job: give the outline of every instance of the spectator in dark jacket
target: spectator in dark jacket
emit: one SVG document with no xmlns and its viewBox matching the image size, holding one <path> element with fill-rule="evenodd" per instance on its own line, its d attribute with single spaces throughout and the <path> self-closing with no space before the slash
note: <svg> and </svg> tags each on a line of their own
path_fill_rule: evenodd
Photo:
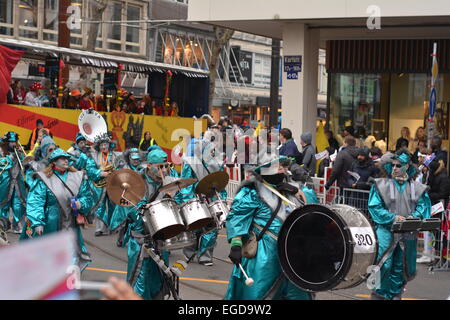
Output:
<svg viewBox="0 0 450 320">
<path fill-rule="evenodd" d="M 404 148 L 408 149 L 409 145 L 409 141 L 405 138 L 401 137 L 397 140 L 396 145 L 396 147 L 395 151 L 397 151 L 403 148 Z"/>
<path fill-rule="evenodd" d="M 428 165 L 429 173 L 428 184 L 430 187 L 428 194 L 433 205 L 437 203 L 442 199 L 445 201 L 445 207 L 447 206 L 450 193 L 450 182 L 443 160 L 439 161 L 435 159 Z"/>
<path fill-rule="evenodd" d="M 315 148 L 311 143 L 312 143 L 312 135 L 310 132 L 306 132 L 301 135 L 302 155 L 302 163 L 307 170 L 308 170 L 311 177 L 315 175 L 316 171 L 316 167 Z"/>
<path fill-rule="evenodd" d="M 340 148 L 338 141 L 334 138 L 333 133 L 333 132 L 329 130 L 325 132 L 325 133 L 327 137 L 329 145 L 332 148 L 329 151 L 330 154 L 333 154 L 335 150 L 339 150 L 339 146 Z"/>
<path fill-rule="evenodd" d="M 436 157 L 435 160 L 437 161 L 442 160 L 444 163 L 445 167 L 447 167 L 447 161 L 448 155 L 447 151 L 441 149 L 442 144 L 442 140 L 441 138 L 436 136 L 436 137 L 433 138 L 431 144 L 432 153 L 434 153 Z"/>
<path fill-rule="evenodd" d="M 357 156 L 358 150 L 355 145 L 356 145 L 356 139 L 352 136 L 345 136 L 344 142 L 343 149 L 338 153 L 336 158 L 334 164 L 330 178 L 326 184 L 326 188 L 329 189 L 333 185 L 336 180 L 338 181 L 338 186 L 344 188 L 348 188 L 352 186 L 349 183 L 349 175 L 346 171 L 350 170 L 353 163 Z"/>
<path fill-rule="evenodd" d="M 352 187 L 357 189 L 370 190 L 371 185 L 370 178 L 375 178 L 378 176 L 379 170 L 375 165 L 373 161 L 369 156 L 369 150 L 364 147 L 363 148 L 359 148 L 356 161 L 354 161 L 352 167 L 350 171 L 356 173 L 360 178 L 352 184 Z"/>
<path fill-rule="evenodd" d="M 296 159 L 296 162 L 300 164 L 301 156 L 301 155 L 295 142 L 292 138 L 292 133 L 290 129 L 284 128 L 280 131 L 280 141 L 282 145 L 280 149 L 279 150 L 279 154 L 282 156 L 292 157 Z"/>
</svg>

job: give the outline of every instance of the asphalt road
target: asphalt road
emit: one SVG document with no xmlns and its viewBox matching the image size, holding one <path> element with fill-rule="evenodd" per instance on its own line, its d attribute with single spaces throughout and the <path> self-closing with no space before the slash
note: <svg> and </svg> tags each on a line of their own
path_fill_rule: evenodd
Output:
<svg viewBox="0 0 450 320">
<path fill-rule="evenodd" d="M 180 297 L 184 300 L 221 300 L 226 293 L 229 277 L 233 266 L 228 258 L 229 246 L 226 240 L 225 230 L 221 230 L 214 253 L 214 266 L 203 266 L 194 261 L 190 263 L 180 279 Z M 94 227 L 89 227 L 83 231 L 84 238 L 93 260 L 86 270 L 82 273 L 82 280 L 105 282 L 111 275 L 124 279 L 126 278 L 127 262 L 127 250 L 116 246 L 117 234 L 98 237 L 94 237 Z M 428 270 L 428 266 L 419 264 L 416 278 L 408 283 L 402 299 L 411 300 L 444 300 L 450 297 L 450 271 L 436 271 L 432 273 Z M 369 299 L 370 292 L 364 283 L 356 288 L 317 293 L 316 300 L 365 300 Z M 180 259 L 185 260 L 181 250 L 171 251 L 170 260 L 171 264 Z M 11 243 L 16 243 L 18 236 L 9 232 L 8 236 Z"/>
</svg>

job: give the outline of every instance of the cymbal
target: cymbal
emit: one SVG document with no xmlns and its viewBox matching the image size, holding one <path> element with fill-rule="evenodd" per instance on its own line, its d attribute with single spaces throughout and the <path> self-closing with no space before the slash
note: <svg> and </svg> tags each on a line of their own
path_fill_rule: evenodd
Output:
<svg viewBox="0 0 450 320">
<path fill-rule="evenodd" d="M 195 192 L 198 194 L 203 194 L 207 197 L 210 198 L 216 195 L 214 191 L 220 192 L 225 189 L 229 181 L 229 175 L 224 171 L 220 171 L 210 174 L 202 179 L 197 186 Z"/>
<path fill-rule="evenodd" d="M 107 180 L 106 189 L 107 193 L 112 202 L 118 205 L 125 207 L 130 207 L 134 205 L 126 200 L 129 200 L 135 204 L 138 204 L 145 195 L 146 189 L 146 185 L 144 180 L 139 174 L 134 171 L 130 169 L 122 169 L 114 172 L 105 179 Z"/>
<path fill-rule="evenodd" d="M 169 193 L 178 191 L 191 185 L 192 185 L 198 181 L 197 179 L 189 178 L 187 179 L 180 179 L 163 186 L 159 189 L 160 194 L 161 193 Z"/>
</svg>

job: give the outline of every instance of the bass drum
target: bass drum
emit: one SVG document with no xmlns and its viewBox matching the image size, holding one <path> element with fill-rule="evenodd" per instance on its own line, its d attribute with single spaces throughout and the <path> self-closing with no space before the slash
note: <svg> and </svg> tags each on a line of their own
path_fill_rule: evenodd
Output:
<svg viewBox="0 0 450 320">
<path fill-rule="evenodd" d="M 359 285 L 368 277 L 368 267 L 375 264 L 377 253 L 377 240 L 375 231 L 368 219 L 356 209 L 347 205 L 338 205 L 326 206 L 313 204 L 304 206 L 293 211 L 288 217 L 281 228 L 278 239 L 278 252 L 283 272 L 290 281 L 303 290 L 313 292 L 350 288 Z"/>
</svg>

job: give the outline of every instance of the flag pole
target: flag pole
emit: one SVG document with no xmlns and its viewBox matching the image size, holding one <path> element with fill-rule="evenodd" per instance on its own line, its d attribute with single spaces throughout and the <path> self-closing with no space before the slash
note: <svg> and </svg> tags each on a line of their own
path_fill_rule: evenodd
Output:
<svg viewBox="0 0 450 320">
<path fill-rule="evenodd" d="M 435 129 L 434 116 L 436 108 L 436 90 L 435 86 L 438 74 L 437 50 L 437 45 L 436 41 L 433 45 L 432 62 L 431 79 L 430 92 L 429 107 L 428 130 L 427 134 L 428 138 L 427 144 L 428 148 L 431 148 L 431 142 L 434 135 Z"/>
</svg>

